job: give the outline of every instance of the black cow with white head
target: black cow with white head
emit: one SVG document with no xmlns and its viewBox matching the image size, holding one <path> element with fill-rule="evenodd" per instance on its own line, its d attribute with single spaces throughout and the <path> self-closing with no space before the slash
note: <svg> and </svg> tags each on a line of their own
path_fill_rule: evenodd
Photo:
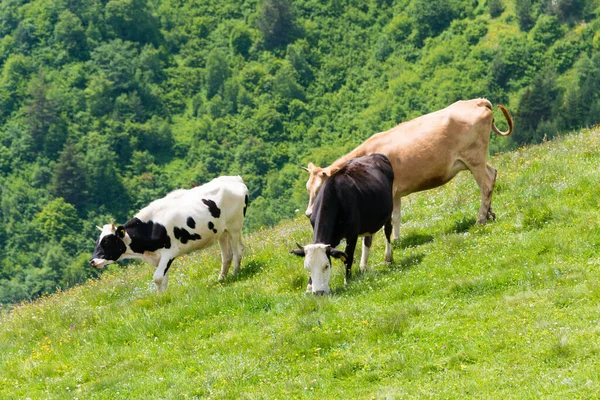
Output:
<svg viewBox="0 0 600 400">
<path fill-rule="evenodd" d="M 374 154 L 349 160 L 335 173 L 325 181 L 315 200 L 310 220 L 313 227 L 313 243 L 290 251 L 292 253 L 305 258 L 304 265 L 310 274 L 307 292 L 311 291 L 316 294 L 326 294 L 330 292 L 329 283 L 331 268 L 331 257 L 342 259 L 346 266 L 346 283 L 351 275 L 351 269 L 358 237 L 363 236 L 363 249 L 360 266 L 362 271 L 366 269 L 373 234 L 384 227 L 386 239 L 385 261 L 392 262 L 392 250 L 390 236 L 392 231 L 391 216 L 393 207 L 392 190 L 394 175 L 391 164 L 387 157 L 381 154 Z M 346 247 L 344 252 L 334 249 L 345 237 Z"/>
<path fill-rule="evenodd" d="M 136 214 L 133 218 L 123 225 L 117 226 L 112 222 L 103 226 L 95 248 L 90 264 L 93 268 L 101 268 L 116 261 L 129 258 L 142 259 L 156 267 L 154 281 L 160 293 L 166 291 L 168 284 L 168 271 L 174 259 L 179 255 L 206 248 L 218 241 L 222 254 L 222 265 L 219 280 L 224 279 L 233 258 L 234 264 L 234 276 L 240 268 L 243 246 L 241 240 L 241 233 L 248 200 L 248 189 L 239 176 L 226 176 L 217 178 L 206 184 L 188 190 L 180 189 L 169 193 L 166 197 L 154 201 Z"/>
</svg>

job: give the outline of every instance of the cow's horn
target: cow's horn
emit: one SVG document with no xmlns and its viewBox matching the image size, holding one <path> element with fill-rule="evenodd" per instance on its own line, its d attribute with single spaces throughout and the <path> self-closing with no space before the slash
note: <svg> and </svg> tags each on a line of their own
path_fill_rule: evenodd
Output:
<svg viewBox="0 0 600 400">
<path fill-rule="evenodd" d="M 308 172 L 310 172 L 310 171 L 307 167 L 301 166 L 300 167 L 300 168 Z"/>
<path fill-rule="evenodd" d="M 304 250 L 303 246 L 301 246 L 297 241 L 296 243 L 297 247 L 302 250 Z"/>
<path fill-rule="evenodd" d="M 103 232 L 103 229 L 97 225 L 96 224 L 96 228 L 102 232 Z"/>
</svg>

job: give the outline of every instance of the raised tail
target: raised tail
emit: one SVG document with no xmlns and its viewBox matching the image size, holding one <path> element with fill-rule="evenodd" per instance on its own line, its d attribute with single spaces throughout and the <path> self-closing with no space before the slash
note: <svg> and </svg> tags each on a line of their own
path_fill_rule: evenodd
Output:
<svg viewBox="0 0 600 400">
<path fill-rule="evenodd" d="M 500 131 L 495 125 L 493 121 L 492 124 L 492 130 L 497 134 L 501 136 L 507 136 L 511 134 L 513 130 L 513 126 L 514 122 L 512 117 L 508 109 L 502 105 L 498 104 L 497 106 L 502 112 L 507 121 L 508 125 L 508 130 L 505 132 Z"/>
</svg>

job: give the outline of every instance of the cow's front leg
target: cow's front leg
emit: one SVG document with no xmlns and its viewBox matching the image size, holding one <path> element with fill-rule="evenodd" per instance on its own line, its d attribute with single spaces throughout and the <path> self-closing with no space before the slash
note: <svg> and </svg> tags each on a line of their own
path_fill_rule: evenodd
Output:
<svg viewBox="0 0 600 400">
<path fill-rule="evenodd" d="M 348 283 L 351 277 L 351 269 L 353 262 L 354 253 L 358 238 L 357 236 L 351 238 L 347 238 L 346 241 L 347 241 L 345 251 L 347 258 L 345 262 L 346 266 L 346 272 L 345 276 L 344 285 Z"/>
<path fill-rule="evenodd" d="M 163 255 L 160 260 L 154 274 L 153 278 L 157 288 L 158 293 L 163 293 L 167 290 L 168 284 L 168 277 L 167 273 L 174 259 L 164 255 Z"/>
<path fill-rule="evenodd" d="M 385 252 L 384 261 L 389 263 L 393 262 L 393 257 L 391 240 L 390 237 L 392 233 L 392 227 L 391 218 L 384 226 L 384 231 L 386 239 Z"/>
</svg>

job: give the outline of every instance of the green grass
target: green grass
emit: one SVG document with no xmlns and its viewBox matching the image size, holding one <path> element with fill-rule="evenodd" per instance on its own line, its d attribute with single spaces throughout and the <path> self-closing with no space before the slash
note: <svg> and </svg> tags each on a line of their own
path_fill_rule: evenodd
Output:
<svg viewBox="0 0 600 400">
<path fill-rule="evenodd" d="M 284 223 L 273 229 L 258 231 L 247 237 L 243 268 L 239 276 L 217 283 L 220 256 L 216 248 L 183 257 L 173 264 L 168 294 L 156 295 L 150 266 L 141 264 L 115 270 L 78 288 L 20 305 L 0 318 L 0 399 L 229 398 L 508 398 L 529 399 L 596 398 L 600 396 L 600 129 L 583 131 L 546 144 L 492 157 L 489 163 L 500 171 L 493 202 L 498 221 L 481 227 L 474 224 L 479 204 L 478 188 L 469 173 L 464 173 L 442 188 L 409 196 L 404 202 L 401 238 L 395 244 L 393 265 L 383 263 L 383 235 L 376 236 L 368 272 L 355 272 L 350 285 L 343 286 L 343 268 L 337 260 L 333 270 L 331 296 L 317 297 L 303 293 L 308 278 L 299 258 L 287 253 L 297 242 L 308 243 L 312 233 L 305 217 Z"/>
</svg>

